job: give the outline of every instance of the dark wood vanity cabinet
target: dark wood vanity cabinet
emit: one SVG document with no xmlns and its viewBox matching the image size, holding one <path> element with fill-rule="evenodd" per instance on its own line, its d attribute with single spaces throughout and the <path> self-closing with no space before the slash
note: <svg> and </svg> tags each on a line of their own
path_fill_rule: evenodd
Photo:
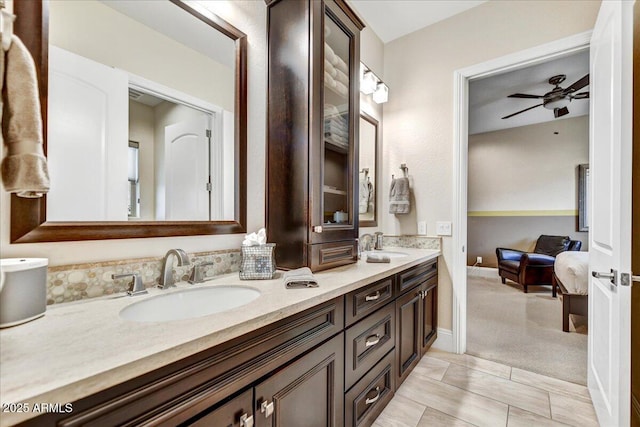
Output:
<svg viewBox="0 0 640 427">
<path fill-rule="evenodd" d="M 397 336 L 396 361 L 398 372 L 398 387 L 403 382 L 435 340 L 437 336 L 437 264 L 435 260 L 433 262 L 422 264 L 397 275 L 397 289 L 400 296 L 396 299 L 396 332 Z"/>
<path fill-rule="evenodd" d="M 315 271 L 357 262 L 357 232 L 358 228 L 357 185 L 359 98 L 359 48 L 362 23 L 343 0 L 268 0 L 268 32 L 267 205 L 266 226 L 269 241 L 277 244 L 276 263 L 279 268 L 292 269 L 306 266 Z"/>
<path fill-rule="evenodd" d="M 289 427 L 293 426 L 318 427 L 370 427 L 391 399 L 399 386 L 436 338 L 437 263 L 434 259 L 376 281 L 351 292 L 214 347 L 75 402 L 71 414 L 47 414 L 25 421 L 22 426 L 176 426 Z"/>
</svg>

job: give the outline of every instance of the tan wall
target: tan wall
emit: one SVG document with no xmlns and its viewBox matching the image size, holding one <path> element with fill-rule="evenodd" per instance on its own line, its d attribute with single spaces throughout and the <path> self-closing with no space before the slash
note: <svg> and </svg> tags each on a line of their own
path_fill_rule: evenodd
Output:
<svg viewBox="0 0 640 427">
<path fill-rule="evenodd" d="M 233 112 L 234 104 L 233 86 L 234 82 L 234 70 L 203 55 L 132 19 L 97 1 L 56 0 L 50 2 L 50 18 L 49 35 L 51 44 L 106 65 L 115 67 L 212 103 Z M 155 50 L 148 49 L 151 45 Z"/>
<path fill-rule="evenodd" d="M 582 241 L 584 251 L 588 242 L 588 233 L 577 233 L 578 181 L 577 166 L 589 161 L 589 116 L 581 116 L 469 136 L 468 165 L 468 186 L 467 265 L 474 265 L 477 256 L 483 257 L 482 266 L 496 267 L 495 247 L 504 247 L 531 251 L 539 234 L 558 235 L 567 235 Z"/>
<path fill-rule="evenodd" d="M 414 213 L 406 218 L 383 214 L 383 230 L 389 234 L 415 234 L 417 229 L 416 219 L 427 221 L 427 234 L 435 234 L 435 221 L 452 221 L 453 187 L 453 75 L 456 70 L 592 29 L 594 25 L 600 1 L 489 1 L 465 12 L 391 42 L 385 46 L 384 59 L 385 63 L 384 78 L 390 89 L 389 101 L 384 108 L 383 188 L 388 188 L 392 172 L 397 174 L 400 163 L 407 163 L 412 179 L 415 200 Z M 449 269 L 453 257 L 450 237 L 444 237 L 439 292 L 439 327 L 452 329 L 452 287 Z M 383 212 L 387 210 L 389 204 L 384 201 Z"/>
</svg>

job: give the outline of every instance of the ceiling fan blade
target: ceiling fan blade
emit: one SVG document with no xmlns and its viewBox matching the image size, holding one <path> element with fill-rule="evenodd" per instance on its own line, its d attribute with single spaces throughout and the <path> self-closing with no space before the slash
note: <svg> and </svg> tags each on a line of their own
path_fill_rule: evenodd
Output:
<svg viewBox="0 0 640 427">
<path fill-rule="evenodd" d="M 545 97 L 541 95 L 534 95 L 528 94 L 517 93 L 507 96 L 510 98 L 527 98 L 540 99 Z"/>
<path fill-rule="evenodd" d="M 502 117 L 502 119 L 506 119 L 514 116 L 532 109 L 543 105 L 542 102 L 541 104 L 535 105 L 533 106 L 517 112 L 504 117 Z"/>
<path fill-rule="evenodd" d="M 564 116 L 564 115 L 569 114 L 569 111 L 567 107 L 564 107 L 560 108 L 555 108 L 554 111 L 554 117 L 557 118 Z"/>
<path fill-rule="evenodd" d="M 574 95 L 570 95 L 572 99 L 585 99 L 589 98 L 589 92 L 582 92 Z"/>
<path fill-rule="evenodd" d="M 563 90 L 563 93 L 566 94 L 574 92 L 583 88 L 589 84 L 589 73 L 582 78 L 577 81 L 570 86 Z"/>
</svg>

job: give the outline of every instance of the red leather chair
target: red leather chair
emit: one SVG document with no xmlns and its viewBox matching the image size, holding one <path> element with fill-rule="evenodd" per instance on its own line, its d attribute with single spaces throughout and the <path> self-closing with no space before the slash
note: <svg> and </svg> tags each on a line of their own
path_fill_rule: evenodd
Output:
<svg viewBox="0 0 640 427">
<path fill-rule="evenodd" d="M 508 279 L 518 283 L 523 286 L 525 293 L 528 293 L 528 285 L 551 285 L 555 295 L 555 289 L 552 284 L 553 270 L 556 255 L 561 252 L 569 250 L 574 251 L 579 251 L 583 242 L 576 240 L 572 240 L 567 236 L 557 236 L 541 235 L 538 239 L 533 253 L 528 253 L 514 249 L 500 248 L 495 249 L 498 260 L 498 271 L 503 283 Z"/>
</svg>

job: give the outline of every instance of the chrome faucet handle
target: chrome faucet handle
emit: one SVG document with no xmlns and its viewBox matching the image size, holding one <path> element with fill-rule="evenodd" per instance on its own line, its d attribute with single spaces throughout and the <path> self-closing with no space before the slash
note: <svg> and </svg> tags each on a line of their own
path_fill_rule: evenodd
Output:
<svg viewBox="0 0 640 427">
<path fill-rule="evenodd" d="M 130 296 L 139 295 L 148 293 L 144 286 L 141 276 L 137 273 L 125 273 L 123 274 L 112 274 L 111 278 L 115 280 L 118 279 L 132 277 L 132 280 L 129 286 L 127 293 Z"/>
<path fill-rule="evenodd" d="M 214 263 L 210 261 L 206 262 L 200 263 L 199 264 L 195 264 L 193 268 L 189 280 L 188 278 L 188 283 L 192 284 L 201 283 L 204 281 L 202 266 L 203 267 L 210 265 L 213 265 Z"/>
</svg>

